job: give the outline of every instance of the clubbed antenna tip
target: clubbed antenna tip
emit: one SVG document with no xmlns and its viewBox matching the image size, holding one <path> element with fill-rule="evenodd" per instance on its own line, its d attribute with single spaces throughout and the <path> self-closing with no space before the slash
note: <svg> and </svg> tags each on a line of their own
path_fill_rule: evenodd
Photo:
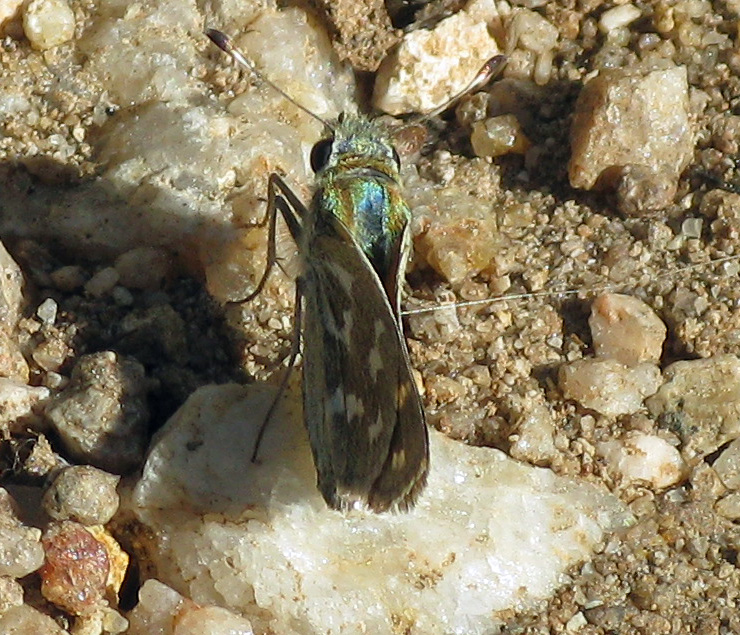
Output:
<svg viewBox="0 0 740 635">
<path fill-rule="evenodd" d="M 228 37 L 222 32 L 215 29 L 209 28 L 205 30 L 206 36 L 218 47 L 227 53 L 230 46 L 230 41 Z"/>
<path fill-rule="evenodd" d="M 246 56 L 233 45 L 230 38 L 222 32 L 211 28 L 206 28 L 205 34 L 216 46 L 229 55 L 238 63 L 247 68 L 255 75 L 277 92 L 288 101 L 318 121 L 326 128 L 333 131 L 333 127 L 325 120 L 295 100 L 278 86 L 263 75 Z"/>
</svg>

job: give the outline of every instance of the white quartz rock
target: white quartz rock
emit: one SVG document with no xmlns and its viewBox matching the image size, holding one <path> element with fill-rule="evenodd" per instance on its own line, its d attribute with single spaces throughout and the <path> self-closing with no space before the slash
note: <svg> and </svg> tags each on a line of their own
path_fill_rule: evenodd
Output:
<svg viewBox="0 0 740 635">
<path fill-rule="evenodd" d="M 62 44 L 70 40 L 74 36 L 75 24 L 75 17 L 73 11 L 65 0 L 32 0 L 26 5 L 23 16 L 23 23 L 24 33 L 33 47 L 38 50 L 45 50 Z"/>
<path fill-rule="evenodd" d="M 659 363 L 667 330 L 665 325 L 650 306 L 638 298 L 622 294 L 603 293 L 593 301 L 589 323 L 596 357 L 613 358 L 629 366 L 645 362 Z"/>
<path fill-rule="evenodd" d="M 406 34 L 396 50 L 385 59 L 378 70 L 373 95 L 373 107 L 395 115 L 411 111 L 423 112 L 430 111 L 444 103 L 466 87 L 487 60 L 499 53 L 499 46 L 490 34 L 486 23 L 498 18 L 495 8 L 491 5 L 486 12 L 480 5 L 476 9 L 469 7 L 439 22 L 432 30 L 418 29 Z"/>
<path fill-rule="evenodd" d="M 469 634 L 489 632 L 496 623 L 495 612 L 513 607 L 526 608 L 553 593 L 567 567 L 587 559 L 610 529 L 630 522 L 630 515 L 615 497 L 590 485 L 555 476 L 550 470 L 525 466 L 492 449 L 470 447 L 431 431 L 431 471 L 428 485 L 412 512 L 394 515 L 357 511 L 345 514 L 328 509 L 315 487 L 315 473 L 296 398 L 291 394 L 279 404 L 261 447 L 258 465 L 249 462 L 257 429 L 274 396 L 274 389 L 260 386 L 222 385 L 198 389 L 158 434 L 130 503 L 152 539 L 148 547 L 157 578 L 201 605 L 218 605 L 247 617 L 257 632 L 302 633 L 390 633 L 400 629 L 407 633 L 462 632 Z"/>
<path fill-rule="evenodd" d="M 645 397 L 655 394 L 661 384 L 661 371 L 656 365 L 646 362 L 630 367 L 614 359 L 604 358 L 588 358 L 576 360 L 560 367 L 558 381 L 565 398 L 575 400 L 584 407 L 594 410 L 604 415 L 613 417 L 634 413 L 642 407 Z"/>
<path fill-rule="evenodd" d="M 157 580 L 150 579 L 143 584 L 139 592 L 139 602 L 130 615 L 130 625 L 127 635 L 149 635 L 153 633 L 165 633 L 173 635 L 201 635 L 205 633 L 209 635 L 252 635 L 253 631 L 248 621 L 222 608 L 210 606 L 204 607 L 199 606 Z"/>
<path fill-rule="evenodd" d="M 678 450 L 662 438 L 637 431 L 627 432 L 623 439 L 609 441 L 599 445 L 598 449 L 605 459 L 611 471 L 617 474 L 624 484 L 645 484 L 657 490 L 675 485 L 687 475 L 688 469 Z"/>
</svg>

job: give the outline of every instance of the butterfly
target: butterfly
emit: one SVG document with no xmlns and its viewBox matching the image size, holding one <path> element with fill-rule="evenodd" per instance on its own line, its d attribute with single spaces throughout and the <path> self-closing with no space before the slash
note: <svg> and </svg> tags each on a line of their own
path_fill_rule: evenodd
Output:
<svg viewBox="0 0 740 635">
<path fill-rule="evenodd" d="M 310 163 L 315 175 L 314 195 L 308 207 L 302 203 L 278 173 L 271 174 L 268 181 L 268 202 L 266 218 L 269 224 L 268 268 L 248 300 L 259 294 L 275 261 L 274 236 L 279 211 L 300 251 L 301 271 L 296 284 L 295 323 L 300 331 L 289 362 L 292 367 L 300 350 L 303 360 L 303 414 L 317 473 L 318 488 L 329 507 L 342 510 L 364 507 L 377 512 L 407 510 L 413 506 L 426 483 L 429 469 L 429 443 L 424 411 L 412 370 L 400 319 L 401 288 L 411 247 L 410 228 L 411 212 L 403 197 L 399 157 L 385 128 L 368 118 L 344 113 L 335 123 L 324 122 L 271 83 L 266 82 L 286 98 L 326 126 L 330 134 L 312 147 Z M 254 67 L 221 32 L 209 28 L 205 33 L 216 45 L 254 72 Z M 475 85 L 500 67 L 500 60 L 481 69 Z M 259 434 L 255 454 L 264 428 Z"/>
</svg>

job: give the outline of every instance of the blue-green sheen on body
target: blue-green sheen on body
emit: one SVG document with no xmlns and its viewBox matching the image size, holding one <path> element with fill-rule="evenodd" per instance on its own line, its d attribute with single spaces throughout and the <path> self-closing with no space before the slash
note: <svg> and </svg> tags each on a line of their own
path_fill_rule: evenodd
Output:
<svg viewBox="0 0 740 635">
<path fill-rule="evenodd" d="M 312 203 L 312 212 L 320 216 L 315 221 L 321 223 L 320 215 L 328 213 L 341 220 L 371 263 L 384 284 L 397 275 L 404 231 L 411 217 L 410 211 L 403 198 L 397 159 L 389 139 L 383 129 L 369 120 L 348 117 L 338 124 L 330 157 L 324 169 L 317 175 L 318 187 Z"/>
</svg>

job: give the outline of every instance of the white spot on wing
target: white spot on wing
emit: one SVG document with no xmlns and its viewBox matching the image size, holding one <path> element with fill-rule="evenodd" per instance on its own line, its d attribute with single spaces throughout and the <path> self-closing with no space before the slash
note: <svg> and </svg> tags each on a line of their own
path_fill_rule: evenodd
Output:
<svg viewBox="0 0 740 635">
<path fill-rule="evenodd" d="M 368 433 L 369 439 L 371 443 L 376 440 L 383 430 L 384 426 L 382 413 L 378 413 L 378 416 L 376 422 L 368 427 Z"/>
<path fill-rule="evenodd" d="M 347 394 L 345 399 L 347 419 L 361 419 L 365 411 L 362 401 L 354 394 Z"/>
<path fill-rule="evenodd" d="M 375 338 L 376 342 L 379 342 L 380 338 L 385 334 L 386 328 L 382 321 L 382 320 L 377 319 L 374 324 Z"/>
<path fill-rule="evenodd" d="M 381 320 L 376 320 L 374 324 L 374 336 L 375 344 L 371 347 L 368 360 L 369 369 L 373 379 L 377 379 L 379 373 L 384 367 L 381 352 L 382 348 L 381 343 L 382 336 L 386 333 L 386 328 Z"/>
<path fill-rule="evenodd" d="M 378 346 L 373 346 L 370 351 L 368 360 L 370 373 L 375 381 L 378 376 L 379 371 L 383 368 L 383 364 L 381 355 Z"/>
<path fill-rule="evenodd" d="M 337 280 L 339 284 L 345 291 L 347 295 L 351 295 L 354 280 L 355 280 L 354 276 L 348 271 L 335 263 L 333 263 L 331 270 L 332 274 Z"/>
<path fill-rule="evenodd" d="M 329 406 L 332 413 L 343 413 L 345 406 L 345 395 L 343 390 L 340 385 L 336 390 L 329 400 Z"/>
</svg>

